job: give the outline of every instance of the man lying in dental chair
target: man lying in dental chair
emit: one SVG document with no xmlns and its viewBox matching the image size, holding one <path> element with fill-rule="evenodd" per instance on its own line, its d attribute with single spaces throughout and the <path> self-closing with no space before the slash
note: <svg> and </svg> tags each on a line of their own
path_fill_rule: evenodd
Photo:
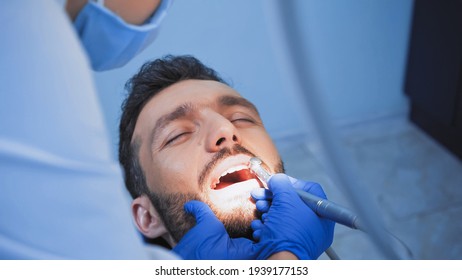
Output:
<svg viewBox="0 0 462 280">
<path fill-rule="evenodd" d="M 271 139 L 265 129 L 256 107 L 225 83 L 216 72 L 191 56 L 167 56 L 144 64 L 139 72 L 127 83 L 128 96 L 123 105 L 123 112 L 120 124 L 119 159 L 125 171 L 125 183 L 133 198 L 132 212 L 137 228 L 148 239 L 163 239 L 173 251 L 185 259 L 317 259 L 333 242 L 334 222 L 319 217 L 302 201 L 293 189 L 293 185 L 302 186 L 302 190 L 326 198 L 320 184 L 299 181 L 285 175 L 282 161 Z M 259 157 L 270 173 L 278 173 L 270 178 L 268 189 L 249 171 L 248 164 L 251 157 Z"/>
</svg>

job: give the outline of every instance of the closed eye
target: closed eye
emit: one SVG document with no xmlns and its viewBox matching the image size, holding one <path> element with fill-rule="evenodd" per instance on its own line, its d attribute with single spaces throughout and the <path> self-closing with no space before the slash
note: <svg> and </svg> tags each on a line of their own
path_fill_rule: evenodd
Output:
<svg viewBox="0 0 462 280">
<path fill-rule="evenodd" d="M 164 146 L 167 146 L 173 144 L 178 141 L 183 137 L 190 133 L 191 132 L 183 132 L 178 134 L 177 134 L 173 136 L 166 141 Z"/>
<path fill-rule="evenodd" d="M 238 118 L 230 121 L 233 122 L 245 122 L 254 123 L 256 122 L 252 119 L 248 118 Z"/>
<path fill-rule="evenodd" d="M 229 117 L 230 122 L 231 122 L 236 125 L 248 125 L 259 124 L 259 118 L 256 118 L 252 112 L 249 112 L 240 110 L 238 111 L 234 111 Z"/>
</svg>

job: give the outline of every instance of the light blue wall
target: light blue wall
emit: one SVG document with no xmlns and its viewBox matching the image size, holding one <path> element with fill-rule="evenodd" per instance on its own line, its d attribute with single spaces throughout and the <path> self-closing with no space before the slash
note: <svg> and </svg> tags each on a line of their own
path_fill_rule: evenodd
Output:
<svg viewBox="0 0 462 280">
<path fill-rule="evenodd" d="M 95 73 L 97 85 L 116 154 L 120 108 L 124 93 L 123 87 L 126 80 L 135 73 L 144 61 L 168 54 L 192 54 L 216 70 L 242 94 L 256 104 L 270 133 L 277 142 L 298 138 L 306 132 L 294 99 L 288 91 L 290 86 L 278 66 L 271 40 L 266 7 L 268 0 L 201 0 L 176 0 L 156 42 L 125 67 L 104 73 Z M 379 116 L 392 115 L 406 111 L 407 105 L 402 88 L 412 4 L 412 0 L 323 0 L 297 1 L 298 14 L 294 15 L 303 27 L 310 58 L 308 62 L 316 75 L 315 80 L 325 99 L 327 109 L 337 123 L 364 121 Z"/>
<path fill-rule="evenodd" d="M 407 110 L 407 104 L 403 92 L 403 87 L 410 23 L 412 15 L 412 0 L 364 0 L 338 1 L 328 0 L 326 1 L 298 1 L 300 7 L 296 16 L 305 28 L 305 44 L 308 48 L 310 61 L 305 62 L 310 64 L 313 69 L 310 73 L 315 73 L 318 89 L 322 91 L 328 109 L 335 121 L 343 123 L 354 122 L 403 112 Z"/>
</svg>

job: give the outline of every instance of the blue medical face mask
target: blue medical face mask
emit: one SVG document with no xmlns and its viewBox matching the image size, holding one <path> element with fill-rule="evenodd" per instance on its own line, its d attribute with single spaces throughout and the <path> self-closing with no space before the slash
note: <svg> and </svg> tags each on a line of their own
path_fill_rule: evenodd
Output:
<svg viewBox="0 0 462 280">
<path fill-rule="evenodd" d="M 92 68 L 97 71 L 102 71 L 117 68 L 123 66 L 135 56 L 144 49 L 154 40 L 158 33 L 159 24 L 166 13 L 163 5 L 171 1 L 163 1 L 155 13 L 155 18 L 148 23 L 140 26 L 128 24 L 122 19 L 104 6 L 103 1 L 94 2 L 90 0 L 80 12 L 74 22 L 74 25 L 91 61 Z"/>
</svg>

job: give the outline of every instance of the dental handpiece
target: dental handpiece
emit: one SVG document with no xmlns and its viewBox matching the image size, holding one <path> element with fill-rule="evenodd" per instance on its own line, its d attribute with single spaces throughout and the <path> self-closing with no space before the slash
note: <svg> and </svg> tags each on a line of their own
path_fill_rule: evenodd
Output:
<svg viewBox="0 0 462 280">
<path fill-rule="evenodd" d="M 307 206 L 308 206 L 319 216 L 333 221 L 354 229 L 359 229 L 364 231 L 363 227 L 360 223 L 357 216 L 349 210 L 335 203 L 319 197 L 299 189 L 295 189 L 297 193 L 301 198 Z M 254 157 L 250 159 L 249 166 L 250 170 L 263 182 L 267 184 L 271 176 L 271 175 L 267 170 L 262 167 L 262 161 L 258 158 Z"/>
</svg>

